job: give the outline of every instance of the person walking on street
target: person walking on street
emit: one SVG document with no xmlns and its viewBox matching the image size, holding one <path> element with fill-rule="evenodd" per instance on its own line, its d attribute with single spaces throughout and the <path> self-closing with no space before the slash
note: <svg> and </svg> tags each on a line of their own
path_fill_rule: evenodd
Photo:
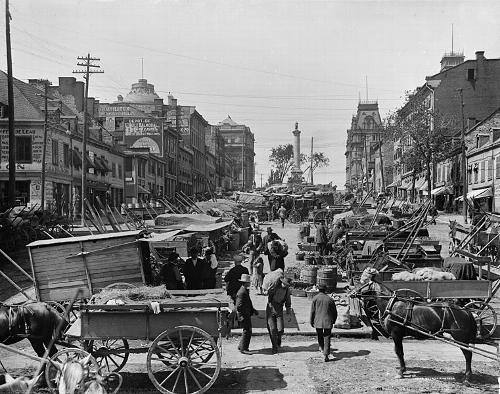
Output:
<svg viewBox="0 0 500 394">
<path fill-rule="evenodd" d="M 272 241 L 270 251 L 269 249 L 269 254 L 268 258 L 269 258 L 270 271 L 274 271 L 280 268 L 284 271 L 285 266 L 284 257 L 284 253 L 283 246 L 278 242 L 280 241 L 274 240 L 276 241 Z"/>
<path fill-rule="evenodd" d="M 329 362 L 330 348 L 330 341 L 332 328 L 337 318 L 337 312 L 334 300 L 325 293 L 327 289 L 325 285 L 318 285 L 319 292 L 312 300 L 310 316 L 310 325 L 316 329 L 319 350 L 323 353 L 325 362 Z"/>
<path fill-rule="evenodd" d="M 250 250 L 250 254 L 249 261 L 252 272 L 252 284 L 256 290 L 258 290 L 257 294 L 262 295 L 264 294 L 262 289 L 263 281 L 263 271 L 264 263 L 262 258 L 258 249 L 251 247 Z"/>
<path fill-rule="evenodd" d="M 317 227 L 316 232 L 316 241 L 319 251 L 320 255 L 322 256 L 326 254 L 326 247 L 328 242 L 327 231 L 325 225 L 321 222 L 320 222 Z"/>
<path fill-rule="evenodd" d="M 186 284 L 186 288 L 189 290 L 196 290 L 203 289 L 208 275 L 208 268 L 207 264 L 205 260 L 198 257 L 199 252 L 197 247 L 195 247 L 190 250 L 190 258 L 187 259 L 184 265 L 183 272 L 185 278 Z"/>
<path fill-rule="evenodd" d="M 246 274 L 248 275 L 250 273 L 246 267 L 242 266 L 243 258 L 241 255 L 236 255 L 233 257 L 234 263 L 234 267 L 230 269 L 224 278 L 224 280 L 226 283 L 226 289 L 228 296 L 232 299 L 233 303 L 236 303 L 236 297 L 237 293 L 241 286 L 241 282 L 240 281 L 241 275 Z"/>
<path fill-rule="evenodd" d="M 243 331 L 238 348 L 239 351 L 244 354 L 249 354 L 249 346 L 252 334 L 252 324 L 251 319 L 252 315 L 258 315 L 258 311 L 254 309 L 249 293 L 248 289 L 250 285 L 250 275 L 246 274 L 242 274 L 239 280 L 241 285 L 236 295 L 236 308 L 238 320 Z"/>
<path fill-rule="evenodd" d="M 282 227 L 283 228 L 284 228 L 286 216 L 287 211 L 285 207 L 282 204 L 281 206 L 278 210 L 278 215 L 281 221 Z"/>
<path fill-rule="evenodd" d="M 290 316 L 291 310 L 291 300 L 289 286 L 291 284 L 291 280 L 287 278 L 281 278 L 274 288 L 270 289 L 268 293 L 268 301 L 266 309 L 266 314 L 267 328 L 269 333 L 272 346 L 272 355 L 277 353 L 282 341 L 282 337 L 284 330 L 283 307 L 286 307 L 286 314 Z"/>
<path fill-rule="evenodd" d="M 262 241 L 262 252 L 266 255 L 268 256 L 268 260 L 270 267 L 271 265 L 271 259 L 269 247 L 269 243 L 275 240 L 280 240 L 281 238 L 275 233 L 274 233 L 272 228 L 271 227 L 267 227 L 266 234 L 263 238 Z"/>
</svg>

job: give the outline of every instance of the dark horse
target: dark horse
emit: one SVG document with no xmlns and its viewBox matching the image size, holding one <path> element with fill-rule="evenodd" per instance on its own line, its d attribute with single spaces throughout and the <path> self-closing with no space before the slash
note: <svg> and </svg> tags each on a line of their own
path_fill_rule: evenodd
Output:
<svg viewBox="0 0 500 394">
<path fill-rule="evenodd" d="M 377 282 L 369 282 L 356 291 L 353 295 L 361 299 L 365 310 L 369 318 L 378 320 L 384 332 L 394 340 L 395 352 L 398 357 L 400 365 L 397 377 L 402 378 L 406 368 L 403 349 L 403 337 L 410 336 L 420 339 L 429 339 L 432 335 L 449 340 L 453 340 L 466 346 L 474 342 L 477 332 L 477 325 L 471 312 L 450 302 L 427 302 L 403 295 L 399 292 L 394 292 Z M 472 374 L 471 367 L 472 351 L 461 348 L 466 361 L 465 380 L 469 380 Z"/>
<path fill-rule="evenodd" d="M 63 328 L 68 324 L 65 320 L 56 310 L 46 303 L 40 302 L 33 302 L 20 305 L 10 305 L 0 304 L 0 342 L 7 345 L 15 343 L 25 339 L 29 340 L 34 350 L 39 357 L 43 357 L 46 349 L 55 333 L 56 329 L 62 320 Z M 50 356 L 54 355 L 57 351 L 56 347 L 52 346 L 50 350 Z"/>
</svg>

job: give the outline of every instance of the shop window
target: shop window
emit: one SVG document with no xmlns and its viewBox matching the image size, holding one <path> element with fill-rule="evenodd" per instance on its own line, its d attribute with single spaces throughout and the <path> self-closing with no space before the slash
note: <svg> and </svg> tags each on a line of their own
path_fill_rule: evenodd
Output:
<svg viewBox="0 0 500 394">
<path fill-rule="evenodd" d="M 65 167 L 69 167 L 70 165 L 70 158 L 69 145 L 67 144 L 63 144 L 63 162 Z"/>
<path fill-rule="evenodd" d="M 57 165 L 58 165 L 59 161 L 58 150 L 58 141 L 53 139 L 52 142 L 52 164 Z"/>
<path fill-rule="evenodd" d="M 121 179 L 122 179 L 123 175 L 122 171 L 122 167 L 119 163 L 118 165 L 118 178 Z"/>
<path fill-rule="evenodd" d="M 16 162 L 21 163 L 32 163 L 32 136 L 16 136 Z"/>
</svg>

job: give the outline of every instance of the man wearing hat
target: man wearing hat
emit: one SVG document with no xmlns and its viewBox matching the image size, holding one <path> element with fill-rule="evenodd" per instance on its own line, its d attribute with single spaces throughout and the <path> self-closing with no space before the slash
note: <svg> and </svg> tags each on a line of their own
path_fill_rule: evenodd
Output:
<svg viewBox="0 0 500 394">
<path fill-rule="evenodd" d="M 239 255 L 235 255 L 233 258 L 234 262 L 234 267 L 230 269 L 224 278 L 224 280 L 226 283 L 226 289 L 227 293 L 234 303 L 236 302 L 236 297 L 237 293 L 241 286 L 241 282 L 240 281 L 241 275 L 246 274 L 248 275 L 249 273 L 248 269 L 242 265 L 243 260 L 243 256 Z"/>
<path fill-rule="evenodd" d="M 262 245 L 263 253 L 268 256 L 268 261 L 271 267 L 272 257 L 270 254 L 270 251 L 268 247 L 268 244 L 273 241 L 282 239 L 275 233 L 274 233 L 272 228 L 271 227 L 267 227 L 266 234 L 263 238 L 262 241 Z"/>
<path fill-rule="evenodd" d="M 274 288 L 270 289 L 268 293 L 268 301 L 266 309 L 266 316 L 267 326 L 272 346 L 272 353 L 276 354 L 281 344 L 282 337 L 284 330 L 283 308 L 285 305 L 287 315 L 291 314 L 291 300 L 289 286 L 292 281 L 288 278 L 281 278 Z"/>
<path fill-rule="evenodd" d="M 178 266 L 179 256 L 176 252 L 172 252 L 168 257 L 167 261 L 161 266 L 160 273 L 160 277 L 161 281 L 166 287 L 166 289 L 173 290 L 179 290 L 184 288 L 182 278 Z"/>
<path fill-rule="evenodd" d="M 236 295 L 236 310 L 239 323 L 243 330 L 238 348 L 241 353 L 245 354 L 249 354 L 249 346 L 252 334 L 252 328 L 251 315 L 258 315 L 258 311 L 254 309 L 248 290 L 251 280 L 250 274 L 242 274 L 239 280 L 240 287 Z"/>
<path fill-rule="evenodd" d="M 310 325 L 316 329 L 318 342 L 320 351 L 323 352 L 325 362 L 329 362 L 330 346 L 330 340 L 332 328 L 337 318 L 337 312 L 334 300 L 326 294 L 327 287 L 322 284 L 318 286 L 320 292 L 313 298 L 312 302 L 310 316 Z"/>
</svg>

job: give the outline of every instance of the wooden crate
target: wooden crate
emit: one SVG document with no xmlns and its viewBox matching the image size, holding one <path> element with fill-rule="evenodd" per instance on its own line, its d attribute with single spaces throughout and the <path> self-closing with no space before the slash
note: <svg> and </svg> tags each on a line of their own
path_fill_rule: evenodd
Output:
<svg viewBox="0 0 500 394">
<path fill-rule="evenodd" d="M 38 241 L 27 245 L 30 258 L 32 271 L 35 282 L 36 297 L 40 301 L 66 301 L 73 296 L 77 288 L 82 288 L 83 292 L 82 298 L 88 298 L 108 285 L 119 282 L 125 282 L 139 285 L 144 284 L 144 276 L 141 252 L 137 240 L 141 235 L 141 231 L 128 231 L 124 232 Z"/>
</svg>

